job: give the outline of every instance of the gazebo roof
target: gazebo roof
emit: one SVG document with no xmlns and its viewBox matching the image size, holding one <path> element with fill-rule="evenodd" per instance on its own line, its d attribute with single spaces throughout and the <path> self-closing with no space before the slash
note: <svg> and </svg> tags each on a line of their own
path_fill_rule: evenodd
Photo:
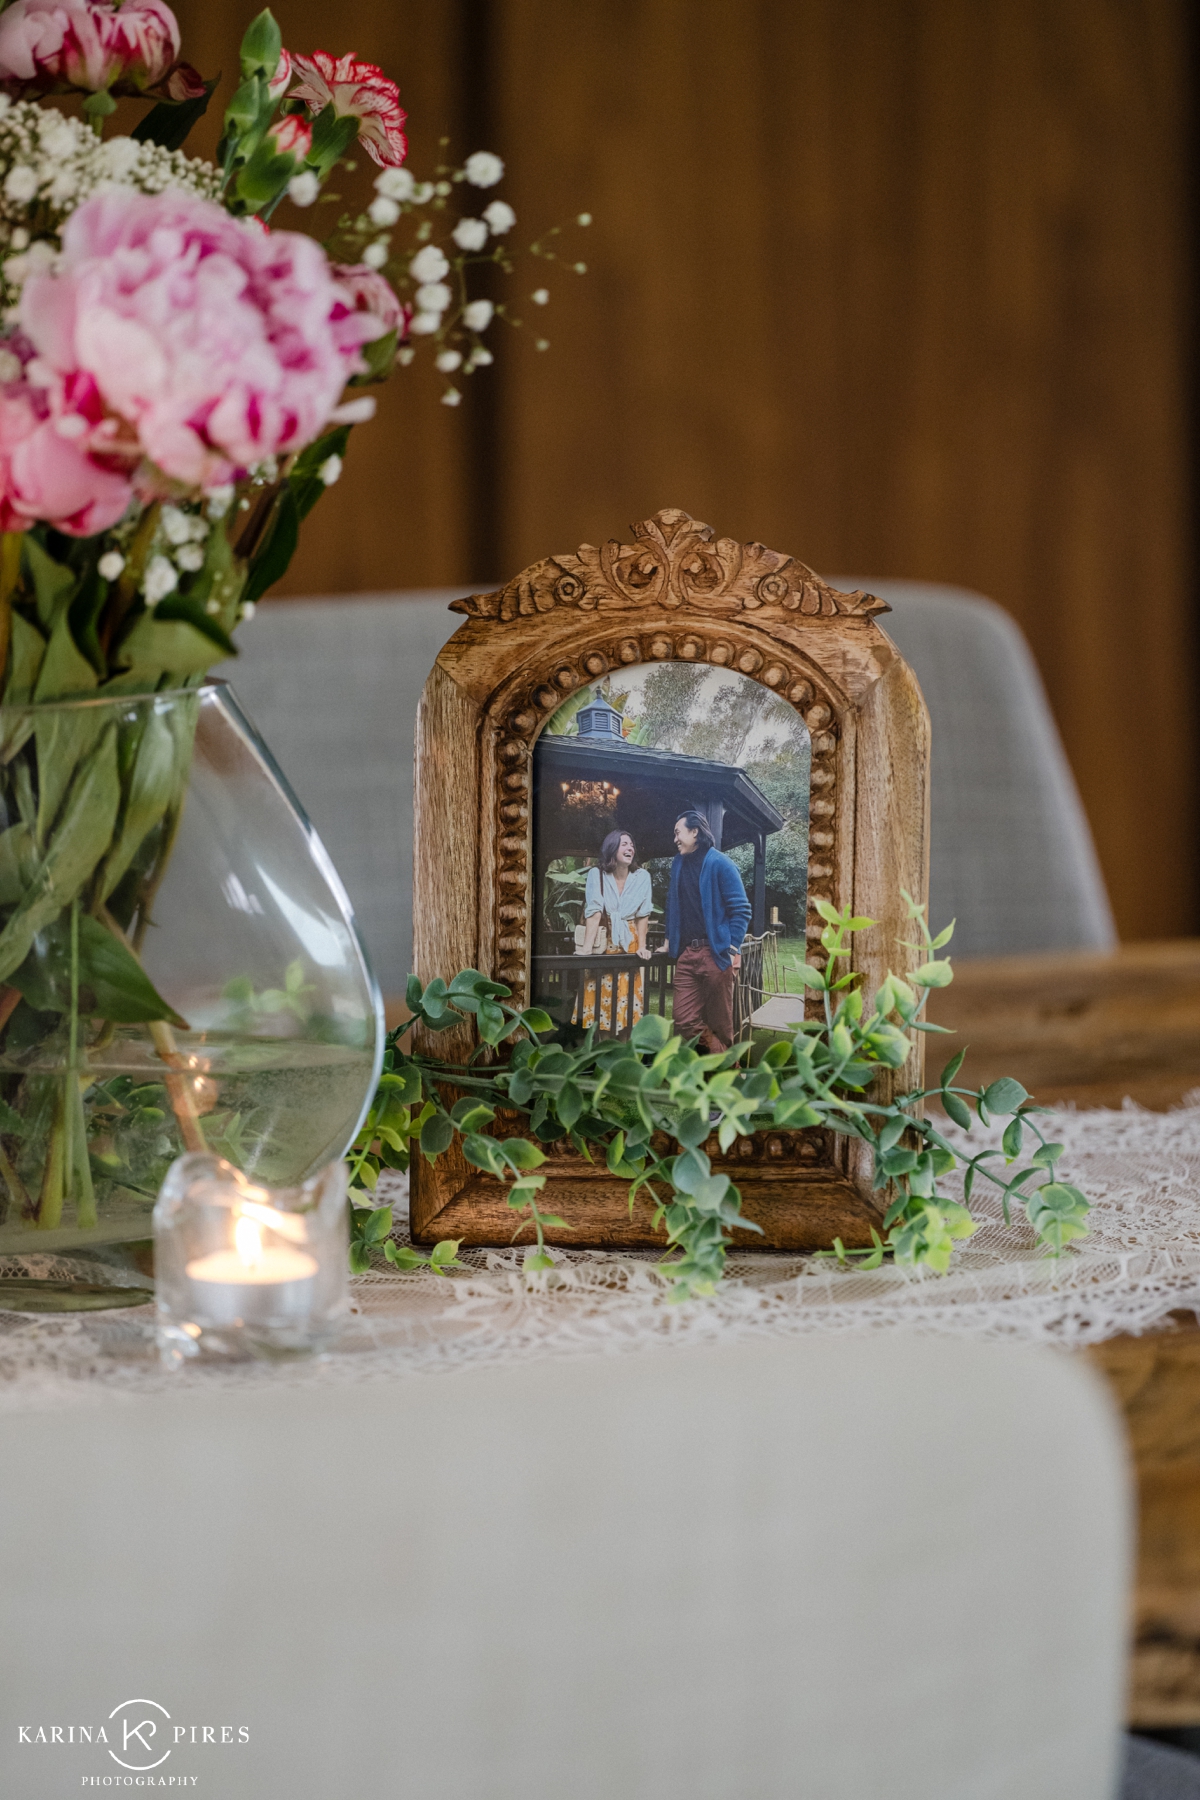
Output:
<svg viewBox="0 0 1200 1800">
<path fill-rule="evenodd" d="M 723 806 L 722 848 L 726 850 L 782 829 L 784 818 L 743 770 L 730 765 L 639 746 L 614 735 L 541 736 L 534 757 L 535 816 L 541 857 L 548 858 L 570 854 L 594 854 L 599 847 L 596 832 L 604 817 L 608 828 L 629 831 L 641 859 L 674 853 L 673 824 L 683 810 L 693 807 L 703 812 L 716 801 Z M 575 783 L 608 783 L 609 798 L 593 807 L 568 805 L 567 792 Z"/>
</svg>

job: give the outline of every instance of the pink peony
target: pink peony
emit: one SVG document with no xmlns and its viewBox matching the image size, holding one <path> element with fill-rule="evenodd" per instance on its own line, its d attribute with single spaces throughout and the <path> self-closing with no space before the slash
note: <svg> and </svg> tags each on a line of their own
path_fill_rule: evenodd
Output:
<svg viewBox="0 0 1200 1800">
<path fill-rule="evenodd" d="M 127 0 L 119 8 L 108 0 L 17 0 L 0 15 L 0 82 L 9 92 L 24 94 L 72 89 L 137 94 L 160 83 L 171 70 L 179 50 L 180 36 L 177 21 L 164 0 Z"/>
<path fill-rule="evenodd" d="M 93 384 L 85 380 L 34 385 L 27 379 L 28 345 L 20 345 L 25 353 L 20 374 L 0 387 L 0 530 L 23 530 L 35 521 L 49 522 L 71 535 L 91 535 L 105 530 L 122 516 L 133 494 L 125 468 L 108 466 L 93 454 L 94 443 L 113 460 L 109 434 L 96 430 L 103 425 L 103 410 Z M 5 346 L 8 361 L 20 339 Z"/>
<path fill-rule="evenodd" d="M 403 305 L 388 281 L 377 271 L 360 264 L 356 265 L 334 265 L 332 271 L 339 286 L 352 300 L 352 309 L 379 322 L 376 336 L 384 336 L 395 328 L 401 341 L 406 337 L 413 310 L 411 306 Z"/>
<path fill-rule="evenodd" d="M 358 137 L 374 161 L 381 166 L 399 167 L 407 155 L 407 141 L 404 129 L 406 114 L 399 102 L 399 89 L 378 67 L 349 54 L 338 59 L 321 50 L 308 57 L 292 54 L 293 71 L 301 77 L 292 97 L 304 99 L 316 114 L 332 103 L 338 116 L 354 116 L 359 122 Z"/>
<path fill-rule="evenodd" d="M 200 489 L 224 484 L 255 463 L 308 445 L 329 421 L 347 378 L 362 367 L 359 347 L 377 334 L 377 321 L 356 310 L 336 284 L 321 246 L 301 234 L 263 231 L 233 218 L 218 204 L 174 190 L 155 196 L 117 190 L 95 194 L 67 220 L 57 270 L 28 278 L 19 304 L 22 328 L 57 381 L 90 380 L 109 419 L 96 432 L 131 426 L 146 457 L 171 479 Z"/>
</svg>

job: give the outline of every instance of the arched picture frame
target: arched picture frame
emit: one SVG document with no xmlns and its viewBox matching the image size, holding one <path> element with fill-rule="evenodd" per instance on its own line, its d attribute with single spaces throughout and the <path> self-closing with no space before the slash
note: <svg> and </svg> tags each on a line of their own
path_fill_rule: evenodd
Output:
<svg viewBox="0 0 1200 1800">
<path fill-rule="evenodd" d="M 923 902 L 927 894 L 929 724 L 916 679 L 878 622 L 887 603 L 864 592 L 839 593 L 791 556 L 721 537 L 682 511 L 669 508 L 632 528 L 633 539 L 550 557 L 525 570 L 500 590 L 452 603 L 466 621 L 443 648 L 425 686 L 416 730 L 414 844 L 414 961 L 422 982 L 473 966 L 530 1000 L 534 931 L 534 755 L 541 732 L 571 696 L 625 670 L 675 662 L 737 672 L 776 695 L 804 721 L 811 750 L 805 938 L 811 955 L 819 955 L 822 901 L 878 921 L 853 938 L 853 966 L 871 991 L 890 969 L 901 975 L 919 962 L 903 893 Z M 873 1195 L 869 1152 L 854 1139 L 819 1130 L 761 1133 L 733 1144 L 726 1162 L 743 1195 L 743 1211 L 764 1230 L 747 1245 L 810 1251 L 840 1236 L 848 1244 L 865 1244 L 883 1214 Z M 456 1145 L 432 1164 L 416 1159 L 412 1188 L 412 1231 L 419 1243 L 454 1237 L 473 1244 L 508 1244 L 514 1223 L 499 1182 L 467 1165 Z M 573 1247 L 662 1244 L 644 1197 L 629 1212 L 628 1183 L 572 1153 L 550 1155 L 545 1203 L 571 1220 L 574 1230 L 547 1235 Z M 459 1059 L 475 1048 L 466 1029 L 419 1043 L 424 1052 Z M 920 1084 L 920 1050 L 901 1069 L 880 1078 L 892 1093 Z M 761 923 L 761 874 L 756 871 L 755 922 Z"/>
</svg>

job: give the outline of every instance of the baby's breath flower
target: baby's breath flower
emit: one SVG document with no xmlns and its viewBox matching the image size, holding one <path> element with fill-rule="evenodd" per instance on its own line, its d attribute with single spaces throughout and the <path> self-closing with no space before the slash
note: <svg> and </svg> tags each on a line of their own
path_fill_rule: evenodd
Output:
<svg viewBox="0 0 1200 1800">
<path fill-rule="evenodd" d="M 592 215 L 586 211 L 578 215 L 576 222 L 580 227 L 588 227 L 592 222 Z"/>
<path fill-rule="evenodd" d="M 209 518 L 214 521 L 222 519 L 228 511 L 234 497 L 235 489 L 231 483 L 211 488 L 207 495 L 207 510 Z"/>
<path fill-rule="evenodd" d="M 380 172 L 374 183 L 376 193 L 392 201 L 404 202 L 413 199 L 416 185 L 410 170 L 403 168 L 388 168 Z"/>
<path fill-rule="evenodd" d="M 411 197 L 414 204 L 419 205 L 425 204 L 434 194 L 434 184 L 427 182 L 415 184 Z"/>
<path fill-rule="evenodd" d="M 410 336 L 432 335 L 440 330 L 442 317 L 441 312 L 427 311 L 418 311 L 410 321 L 409 330 Z"/>
<path fill-rule="evenodd" d="M 168 558 L 161 554 L 155 554 L 148 562 L 143 579 L 143 592 L 148 602 L 153 605 L 162 600 L 177 587 L 178 579 L 177 572 Z"/>
<path fill-rule="evenodd" d="M 410 345 L 403 345 L 396 351 L 396 361 L 401 366 L 407 367 L 415 360 L 415 349 Z"/>
<path fill-rule="evenodd" d="M 38 191 L 39 182 L 35 170 L 27 164 L 18 164 L 9 170 L 4 182 L 4 193 L 6 198 L 17 203 L 24 203 L 30 201 Z"/>
<path fill-rule="evenodd" d="M 531 297 L 534 303 L 543 306 L 548 304 L 550 297 L 549 290 L 545 288 L 540 288 L 532 293 Z"/>
<path fill-rule="evenodd" d="M 465 307 L 461 316 L 463 325 L 470 331 L 481 332 L 487 329 L 493 318 L 495 309 L 492 301 L 485 299 L 478 299 L 471 302 Z"/>
<path fill-rule="evenodd" d="M 312 205 L 318 197 L 320 190 L 320 184 L 317 175 L 312 170 L 303 170 L 291 179 L 288 189 L 289 197 L 296 206 L 303 208 Z"/>
<path fill-rule="evenodd" d="M 479 151 L 468 157 L 463 171 L 466 181 L 472 185 L 483 188 L 493 186 L 502 179 L 504 172 L 504 164 L 500 157 L 491 152 Z"/>
<path fill-rule="evenodd" d="M 473 252 L 481 250 L 487 241 L 488 228 L 482 219 L 462 218 L 458 223 L 451 234 L 455 243 L 465 252 Z"/>
<path fill-rule="evenodd" d="M 435 365 L 441 373 L 452 373 L 462 365 L 463 359 L 461 353 L 453 350 L 448 350 L 440 353 L 435 360 Z"/>
<path fill-rule="evenodd" d="M 343 465 L 343 458 L 333 453 L 319 466 L 318 475 L 324 486 L 328 487 L 336 483 L 342 473 Z"/>
<path fill-rule="evenodd" d="M 97 566 L 98 572 L 102 578 L 110 582 L 118 579 L 125 567 L 125 558 L 118 550 L 109 550 L 99 560 Z"/>
<path fill-rule="evenodd" d="M 383 268 L 388 260 L 388 245 L 382 241 L 376 241 L 368 246 L 363 253 L 363 262 L 367 267 L 377 270 Z"/>
<path fill-rule="evenodd" d="M 449 261 L 441 249 L 431 243 L 414 255 L 409 264 L 409 273 L 412 279 L 419 284 L 436 283 L 441 282 L 449 271 Z"/>
<path fill-rule="evenodd" d="M 495 362 L 492 352 L 482 345 L 477 345 L 471 353 L 470 364 L 472 368 L 488 366 Z"/>
<path fill-rule="evenodd" d="M 457 407 L 461 402 L 462 396 L 460 391 L 454 387 L 450 387 L 442 397 L 441 404 L 452 407 Z"/>
<path fill-rule="evenodd" d="M 168 505 L 163 507 L 160 519 L 161 529 L 169 544 L 177 546 L 188 542 L 191 536 L 191 526 L 189 517 L 183 510 L 173 506 Z"/>
<path fill-rule="evenodd" d="M 386 228 L 396 225 L 401 215 L 401 209 L 396 201 L 386 196 L 380 195 L 368 207 L 368 216 L 375 227 Z"/>
<path fill-rule="evenodd" d="M 180 569 L 190 572 L 196 572 L 204 566 L 205 554 L 203 547 L 199 543 L 190 542 L 179 547 L 174 559 Z"/>
<path fill-rule="evenodd" d="M 453 297 L 451 290 L 444 282 L 435 281 L 425 283 L 417 289 L 415 297 L 417 307 L 423 311 L 441 312 L 450 306 Z"/>
<path fill-rule="evenodd" d="M 504 235 L 516 224 L 516 215 L 510 204 L 498 199 L 490 203 L 482 215 L 490 231 L 495 235 Z"/>
</svg>

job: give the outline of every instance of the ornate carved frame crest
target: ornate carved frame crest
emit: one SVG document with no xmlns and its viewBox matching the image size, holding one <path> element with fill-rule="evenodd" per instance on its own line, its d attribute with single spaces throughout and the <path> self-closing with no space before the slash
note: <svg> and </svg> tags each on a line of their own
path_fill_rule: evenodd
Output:
<svg viewBox="0 0 1200 1800">
<path fill-rule="evenodd" d="M 474 966 L 527 996 L 532 940 L 532 753 L 543 724 L 570 693 L 619 666 L 666 660 L 698 661 L 738 670 L 785 698 L 806 721 L 812 745 L 808 939 L 814 951 L 823 926 L 814 904 L 822 898 L 879 921 L 855 940 L 855 963 L 871 988 L 889 971 L 915 966 L 902 890 L 925 899 L 928 867 L 928 718 L 916 680 L 877 621 L 887 604 L 866 592 L 839 593 L 796 560 L 755 543 L 739 544 L 673 508 L 632 527 L 633 542 L 582 547 L 531 566 L 498 591 L 453 603 L 467 620 L 443 649 L 428 680 L 418 714 L 415 769 L 414 946 L 416 972 L 424 981 Z M 763 1133 L 733 1145 L 727 1165 L 742 1191 L 744 1212 L 764 1228 L 765 1239 L 746 1234 L 738 1246 L 801 1249 L 867 1241 L 881 1214 L 871 1194 L 869 1157 L 855 1140 L 813 1130 Z M 499 1186 L 453 1151 L 413 1171 L 412 1226 L 418 1242 L 458 1236 L 474 1244 L 508 1244 L 514 1224 Z M 570 1154 L 547 1162 L 546 1204 L 575 1225 L 560 1241 L 573 1246 L 662 1245 L 645 1202 L 629 1213 L 626 1183 Z M 432 1054 L 466 1055 L 474 1047 L 466 1030 L 421 1045 Z M 921 1079 L 919 1052 L 891 1080 L 897 1092 Z"/>
</svg>

